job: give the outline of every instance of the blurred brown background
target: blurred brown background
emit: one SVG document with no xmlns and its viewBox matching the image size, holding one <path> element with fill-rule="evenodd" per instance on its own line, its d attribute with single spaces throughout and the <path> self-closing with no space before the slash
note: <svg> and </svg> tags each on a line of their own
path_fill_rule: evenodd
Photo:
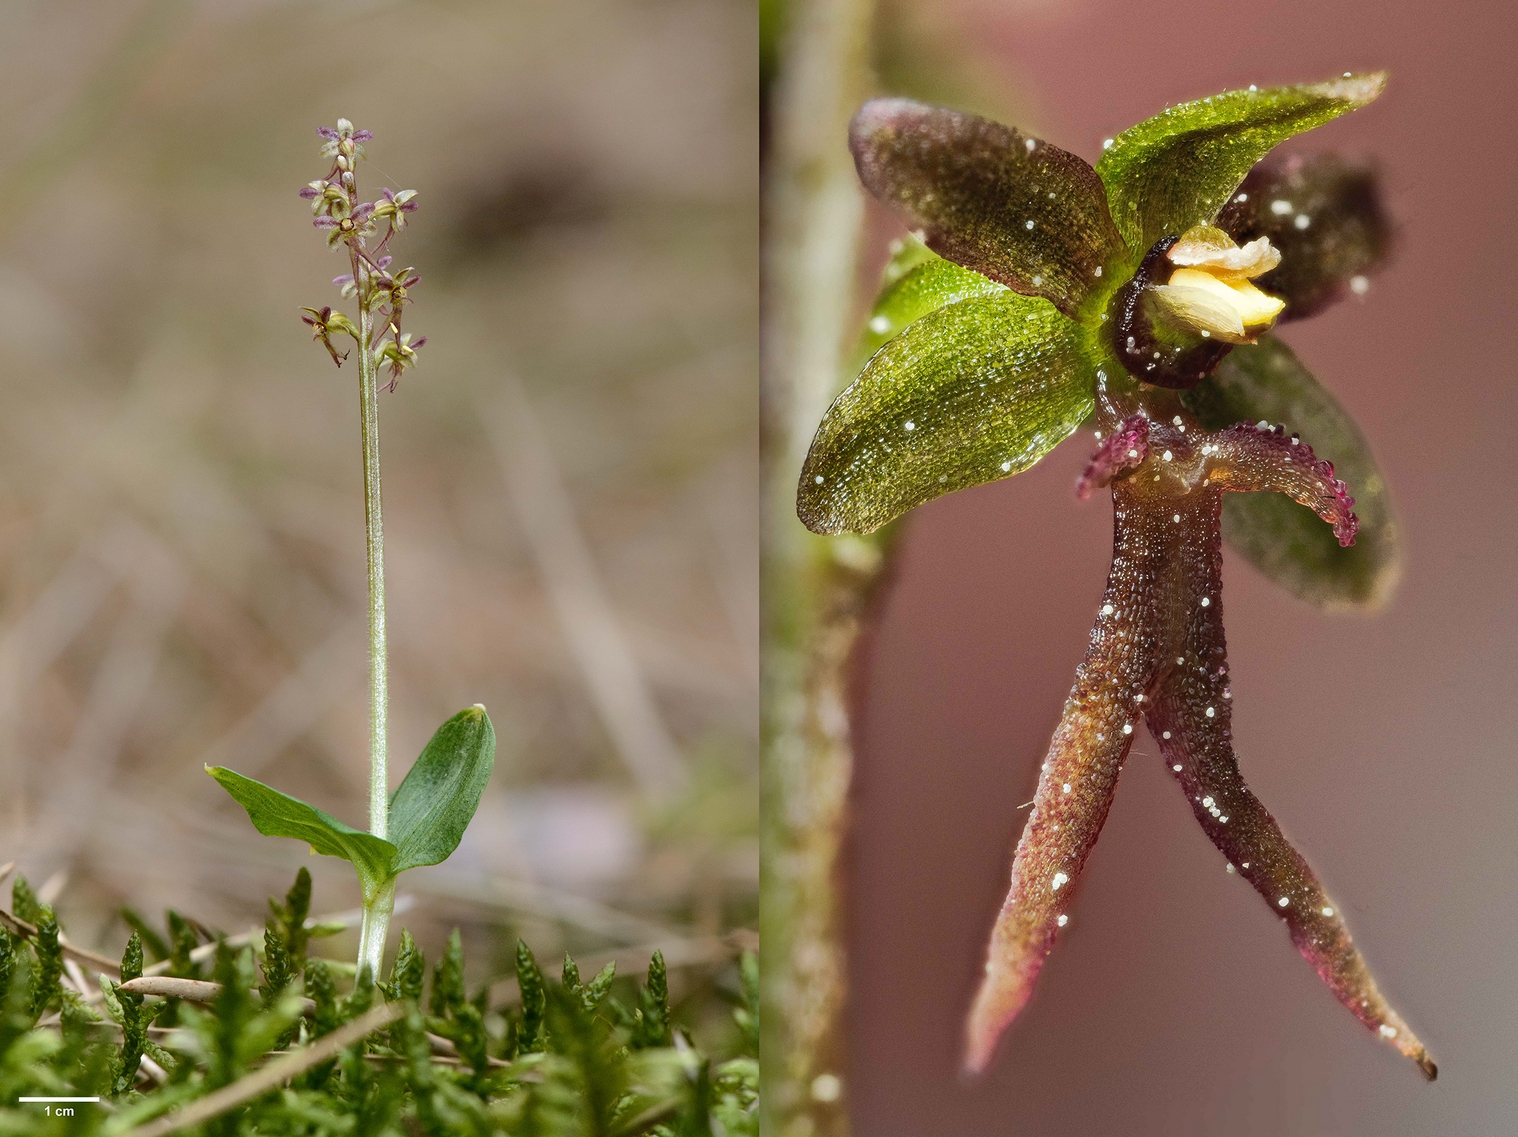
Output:
<svg viewBox="0 0 1518 1137">
<path fill-rule="evenodd" d="M 434 944 L 456 922 L 494 948 L 521 930 L 543 955 L 751 924 L 757 883 L 756 660 L 757 58 L 753 11 L 738 0 L 296 3 L 72 0 L 0 5 L 0 669 L 0 853 L 57 900 L 74 940 L 121 950 L 120 903 L 155 914 L 168 904 L 231 931 L 262 920 L 263 899 L 309 862 L 322 913 L 357 903 L 349 866 L 258 835 L 200 768 L 219 761 L 361 823 L 366 772 L 363 524 L 355 369 L 337 370 L 298 320 L 298 306 L 340 303 L 328 281 L 347 264 L 326 248 L 296 190 L 326 170 L 314 128 L 344 115 L 376 133 L 359 187 L 418 188 L 421 208 L 392 250 L 423 273 L 406 327 L 429 338 L 422 362 L 382 404 L 389 583 L 393 782 L 445 717 L 476 700 L 488 706 L 500 738 L 495 776 L 465 844 L 447 865 L 407 875 L 408 923 Z"/>
<path fill-rule="evenodd" d="M 1389 92 L 1374 106 L 1288 145 L 1376 157 L 1401 234 L 1395 261 L 1365 296 L 1287 330 L 1284 336 L 1357 417 L 1392 484 L 1408 549 L 1404 579 L 1389 608 L 1368 618 L 1326 617 L 1298 603 L 1233 558 L 1226 571 L 1237 743 L 1246 775 L 1339 899 L 1382 986 L 1440 1061 L 1434 1086 L 1348 1016 L 1293 950 L 1279 923 L 1204 837 L 1145 738 L 1135 744 L 1107 827 L 1088 866 L 1071 923 L 988 1077 L 969 1087 L 955 1077 L 960 1029 L 1040 762 L 1088 634 L 1109 561 L 1112 517 L 1105 501 L 1077 504 L 1071 491 L 1090 436 L 1078 436 L 1028 475 L 932 503 L 914 517 L 874 658 L 857 771 L 851 861 L 851 1095 L 858 1134 L 1509 1134 L 1518 1128 L 1518 778 L 1512 720 L 1518 635 L 1518 498 L 1507 485 L 1517 407 L 1514 331 L 1518 303 L 1515 16 L 1511 5 L 1319 2 L 1137 4 L 1108 0 L 947 0 L 886 8 L 882 85 L 996 114 L 1094 160 L 1102 139 L 1174 102 L 1237 86 L 1323 79 L 1347 70 L 1391 69 Z M 871 281 L 895 224 L 875 211 L 867 276 Z"/>
</svg>

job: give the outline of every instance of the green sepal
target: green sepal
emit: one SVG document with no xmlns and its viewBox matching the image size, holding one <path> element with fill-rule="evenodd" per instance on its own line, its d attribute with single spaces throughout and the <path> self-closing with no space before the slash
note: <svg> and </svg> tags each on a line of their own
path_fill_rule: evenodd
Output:
<svg viewBox="0 0 1518 1137">
<path fill-rule="evenodd" d="M 1254 164 L 1283 141 L 1369 103 L 1385 89 L 1385 72 L 1351 75 L 1321 83 L 1254 90 L 1236 90 L 1176 106 L 1121 133 L 1107 145 L 1095 168 L 1106 189 L 1112 217 L 1127 244 L 1134 264 L 1162 236 L 1179 236 L 1196 224 L 1212 222 Z"/>
<path fill-rule="evenodd" d="M 411 868 L 441 863 L 456 849 L 478 805 L 493 768 L 495 741 L 493 727 L 483 706 L 475 705 L 453 716 L 439 727 L 391 798 L 389 828 L 397 854 L 390 871 L 393 875 Z"/>
<path fill-rule="evenodd" d="M 881 347 L 919 319 L 939 309 L 968 298 L 997 295 L 1009 291 L 1006 287 L 978 273 L 939 257 L 914 237 L 908 237 L 899 244 L 883 276 L 882 289 L 872 309 L 860 343 L 858 362 L 860 366 Z"/>
<path fill-rule="evenodd" d="M 1229 493 L 1224 497 L 1223 534 L 1229 545 L 1264 574 L 1304 601 L 1326 608 L 1375 608 L 1386 600 L 1400 575 L 1400 538 L 1385 480 L 1367 443 L 1349 415 L 1279 339 L 1267 335 L 1254 345 L 1235 347 L 1210 378 L 1182 397 L 1207 430 L 1218 430 L 1242 421 L 1282 424 L 1311 446 L 1318 457 L 1329 460 L 1354 497 L 1359 526 L 1354 546 L 1341 547 L 1331 530 L 1309 509 L 1278 493 Z"/>
<path fill-rule="evenodd" d="M 1093 407 L 1094 371 L 1106 355 L 1093 335 L 1042 300 L 1008 292 L 962 300 L 927 314 L 885 345 L 828 410 L 813 441 L 798 485 L 798 516 L 817 533 L 871 532 L 913 507 L 953 491 L 1003 478 L 1031 467 L 1076 428 Z"/>
<path fill-rule="evenodd" d="M 223 767 L 209 767 L 205 769 L 246 811 L 255 828 L 265 835 L 304 840 L 316 853 L 343 858 L 353 864 L 358 874 L 366 903 L 371 902 L 385 882 L 394 876 L 398 849 L 391 842 L 352 828 L 317 808 Z"/>
</svg>

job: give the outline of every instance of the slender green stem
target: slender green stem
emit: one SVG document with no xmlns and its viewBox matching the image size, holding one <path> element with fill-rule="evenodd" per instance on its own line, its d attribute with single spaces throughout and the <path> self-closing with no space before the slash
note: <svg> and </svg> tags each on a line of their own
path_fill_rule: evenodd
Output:
<svg viewBox="0 0 1518 1137">
<path fill-rule="evenodd" d="M 371 833 L 384 839 L 388 833 L 387 709 L 387 668 L 377 373 L 373 345 L 373 317 L 367 300 L 373 279 L 355 243 L 350 245 L 351 262 L 359 301 L 359 375 L 366 528 L 370 673 L 370 781 L 369 812 Z M 392 881 L 372 903 L 364 903 L 359 965 L 369 962 L 378 981 L 394 891 Z"/>
<path fill-rule="evenodd" d="M 360 971 L 367 966 L 376 982 L 381 980 L 388 923 L 393 912 L 396 886 L 396 881 L 393 876 L 378 891 L 372 900 L 366 900 L 363 907 L 357 963 Z"/>
</svg>

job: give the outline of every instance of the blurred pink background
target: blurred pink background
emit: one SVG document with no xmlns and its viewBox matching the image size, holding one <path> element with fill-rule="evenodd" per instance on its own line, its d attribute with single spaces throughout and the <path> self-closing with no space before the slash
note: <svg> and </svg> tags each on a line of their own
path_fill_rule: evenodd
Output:
<svg viewBox="0 0 1518 1137">
<path fill-rule="evenodd" d="M 1203 836 L 1145 735 L 1135 744 L 1105 831 L 1088 866 L 1070 925 L 987 1078 L 968 1087 L 956 1075 L 961 1024 L 1042 757 L 1085 642 L 1108 568 L 1112 520 L 1106 499 L 1079 505 L 1071 490 L 1090 441 L 1079 434 L 1028 475 L 931 503 L 915 516 L 873 658 L 864 711 L 851 850 L 852 1084 L 856 1132 L 873 1137 L 901 1134 L 1494 1134 L 1518 1131 L 1518 763 L 1514 763 L 1514 665 L 1518 652 L 1518 496 L 1511 491 L 1518 249 L 1516 13 L 1510 5 L 1285 2 L 1261 4 L 1003 3 L 951 0 L 935 8 L 981 74 L 999 75 L 1026 128 L 1094 160 L 1102 139 L 1174 102 L 1238 86 L 1324 79 L 1347 70 L 1391 69 L 1391 87 L 1376 105 L 1288 145 L 1376 157 L 1401 235 L 1395 262 L 1364 297 L 1285 331 L 1285 338 L 1359 419 L 1395 491 L 1407 550 L 1404 579 L 1387 610 L 1369 617 L 1327 617 L 1294 600 L 1234 557 L 1225 568 L 1238 752 L 1247 778 L 1325 879 L 1383 987 L 1441 1063 L 1436 1085 L 1352 1020 L 1292 948 L 1280 923 Z M 875 216 L 871 273 L 892 226 Z"/>
</svg>

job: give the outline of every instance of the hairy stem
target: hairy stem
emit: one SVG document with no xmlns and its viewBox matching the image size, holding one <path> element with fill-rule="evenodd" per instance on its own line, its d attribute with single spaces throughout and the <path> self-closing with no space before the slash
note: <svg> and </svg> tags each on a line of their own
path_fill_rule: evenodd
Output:
<svg viewBox="0 0 1518 1137">
<path fill-rule="evenodd" d="M 848 712 L 848 664 L 868 623 L 869 599 L 886 561 L 883 533 L 867 538 L 822 539 L 807 532 L 796 516 L 796 479 L 816 424 L 839 387 L 852 324 L 852 297 L 862 205 L 846 141 L 849 118 L 868 92 L 867 61 L 873 0 L 822 0 L 794 7 L 774 101 L 775 122 L 766 175 L 767 242 L 763 388 L 762 731 L 763 856 L 767 868 L 761 886 L 762 1132 L 780 1137 L 843 1137 L 848 1127 L 842 1013 L 846 987 L 840 859 L 853 754 Z"/>
<path fill-rule="evenodd" d="M 369 805 L 370 830 L 376 837 L 387 838 L 388 822 L 387 713 L 387 667 L 377 374 L 373 346 L 373 317 L 367 300 L 373 279 L 355 240 L 350 246 L 352 269 L 359 300 L 359 375 L 366 534 L 370 671 L 370 782 Z M 369 962 L 377 979 L 383 955 L 385 934 L 393 900 L 393 881 L 373 902 L 364 903 L 359 965 Z"/>
<path fill-rule="evenodd" d="M 368 898 L 364 901 L 357 963 L 360 973 L 366 966 L 377 983 L 381 977 L 388 924 L 394 909 L 396 881 L 392 876 L 376 893 L 372 899 Z"/>
</svg>

